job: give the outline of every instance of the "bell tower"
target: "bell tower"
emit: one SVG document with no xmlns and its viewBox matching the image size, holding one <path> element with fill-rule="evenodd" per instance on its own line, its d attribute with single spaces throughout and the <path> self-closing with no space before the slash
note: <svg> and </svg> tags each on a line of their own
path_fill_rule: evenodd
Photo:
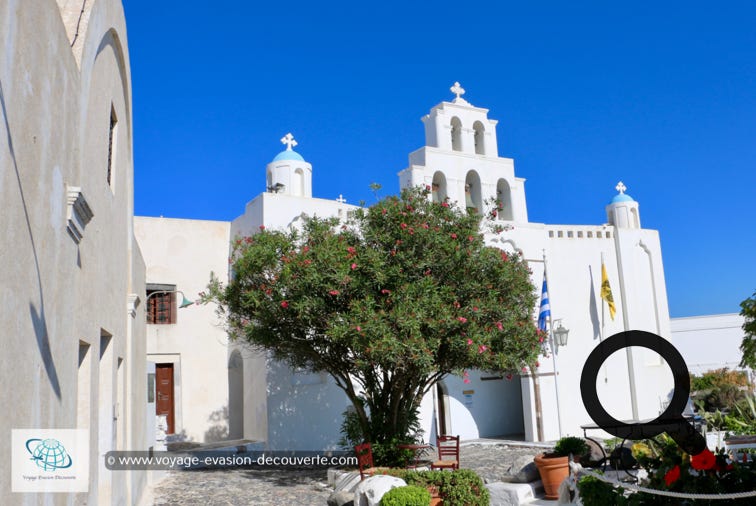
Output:
<svg viewBox="0 0 756 506">
<path fill-rule="evenodd" d="M 300 154 L 292 149 L 298 144 L 291 133 L 287 133 L 281 140 L 281 143 L 287 146 L 285 150 L 276 155 L 266 168 L 266 188 L 268 192 L 303 197 L 312 198 L 312 166 Z"/>
<path fill-rule="evenodd" d="M 619 192 L 606 207 L 607 217 L 608 223 L 618 228 L 623 228 L 640 229 L 639 204 L 631 197 L 625 193 L 626 187 L 621 180 L 615 188 Z"/>
<path fill-rule="evenodd" d="M 399 173 L 401 188 L 423 185 L 432 188 L 432 199 L 437 202 L 452 201 L 474 213 L 482 214 L 493 212 L 502 221 L 528 222 L 524 188 L 525 179 L 515 177 L 513 159 L 499 157 L 496 130 L 497 120 L 488 118 L 488 109 L 476 107 L 462 97 L 466 93 L 458 81 L 449 89 L 456 97 L 450 102 L 442 102 L 431 109 L 430 113 L 423 117 L 426 145 L 409 155 L 409 167 Z"/>
</svg>

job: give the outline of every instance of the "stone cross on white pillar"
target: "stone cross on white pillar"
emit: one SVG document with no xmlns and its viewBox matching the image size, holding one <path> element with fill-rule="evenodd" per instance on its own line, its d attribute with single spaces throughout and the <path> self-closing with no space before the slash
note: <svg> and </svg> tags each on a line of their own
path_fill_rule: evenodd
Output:
<svg viewBox="0 0 756 506">
<path fill-rule="evenodd" d="M 455 82 L 453 86 L 449 90 L 456 95 L 456 99 L 460 99 L 461 95 L 465 94 L 465 90 L 461 86 L 459 82 Z"/>
<path fill-rule="evenodd" d="M 298 144 L 294 139 L 293 135 L 290 133 L 288 133 L 281 139 L 281 143 L 287 145 L 287 150 L 292 150 L 292 148 Z"/>
<path fill-rule="evenodd" d="M 344 203 L 346 203 L 346 199 L 345 198 L 344 199 L 342 194 L 340 194 L 338 199 L 336 199 L 336 201 L 343 204 Z"/>
<path fill-rule="evenodd" d="M 624 182 L 620 181 L 615 188 L 620 194 L 624 194 L 627 188 L 626 187 L 623 183 Z"/>
</svg>

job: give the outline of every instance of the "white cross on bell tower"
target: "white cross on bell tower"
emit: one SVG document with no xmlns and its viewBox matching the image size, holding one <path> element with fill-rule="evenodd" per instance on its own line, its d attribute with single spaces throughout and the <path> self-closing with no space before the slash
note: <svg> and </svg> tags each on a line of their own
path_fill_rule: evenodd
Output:
<svg viewBox="0 0 756 506">
<path fill-rule="evenodd" d="M 622 181 L 619 181 L 615 188 L 620 194 L 624 194 L 627 188 L 626 187 Z"/>
<path fill-rule="evenodd" d="M 287 145 L 287 151 L 291 151 L 294 146 L 297 146 L 297 141 L 296 141 L 291 133 L 287 133 L 281 140 L 281 143 Z"/>
<path fill-rule="evenodd" d="M 455 82 L 453 86 L 449 90 L 456 95 L 456 99 L 460 99 L 461 95 L 465 94 L 465 90 L 461 86 L 459 82 Z"/>
</svg>

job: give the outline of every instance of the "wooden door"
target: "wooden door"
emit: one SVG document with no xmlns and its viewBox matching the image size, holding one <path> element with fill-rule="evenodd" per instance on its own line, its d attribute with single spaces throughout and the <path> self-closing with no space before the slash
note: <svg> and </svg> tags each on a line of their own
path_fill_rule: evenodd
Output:
<svg viewBox="0 0 756 506">
<path fill-rule="evenodd" d="M 156 389 L 157 393 L 156 412 L 157 415 L 165 415 L 167 419 L 167 423 L 168 427 L 167 434 L 174 434 L 174 368 L 173 364 L 156 364 Z"/>
</svg>

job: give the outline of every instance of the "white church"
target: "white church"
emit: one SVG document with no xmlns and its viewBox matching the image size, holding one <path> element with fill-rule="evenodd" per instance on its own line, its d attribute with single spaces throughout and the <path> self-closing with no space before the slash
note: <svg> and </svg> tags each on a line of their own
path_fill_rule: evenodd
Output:
<svg viewBox="0 0 756 506">
<path fill-rule="evenodd" d="M 602 339 L 627 329 L 646 330 L 670 339 L 670 324 L 658 231 L 641 228 L 639 205 L 619 182 L 616 194 L 607 192 L 604 222 L 593 225 L 554 225 L 529 222 L 524 179 L 516 176 L 513 159 L 499 156 L 495 119 L 463 98 L 464 91 L 457 82 L 451 89 L 455 97 L 432 108 L 423 118 L 426 145 L 410 154 L 408 167 L 399 172 L 400 187 L 431 186 L 433 200 L 450 200 L 484 214 L 497 204 L 497 217 L 508 231 L 485 237 L 490 245 L 521 254 L 531 265 L 533 286 L 540 288 L 547 274 L 553 328 L 570 330 L 564 347 L 551 342 L 534 373 L 510 378 L 472 371 L 466 384 L 461 377 L 447 377 L 424 399 L 421 409 L 424 438 L 431 442 L 437 433 L 458 434 L 463 440 L 505 436 L 535 441 L 582 433 L 581 426 L 592 422 L 583 408 L 578 384 L 586 357 Z M 265 354 L 228 341 L 210 307 L 190 307 L 177 311 L 173 299 L 173 317 L 147 327 L 148 360 L 169 371 L 170 379 L 158 393 L 158 413 L 162 397 L 172 397 L 162 409 L 170 421 L 170 431 L 194 441 L 209 441 L 214 437 L 262 441 L 271 449 L 312 450 L 337 447 L 342 414 L 349 400 L 326 374 L 290 370 L 287 366 L 266 359 Z M 205 289 L 211 271 L 227 277 L 230 245 L 236 238 L 254 234 L 261 228 L 295 227 L 303 215 L 346 217 L 353 207 L 341 199 L 331 200 L 312 197 L 312 179 L 318 171 L 296 150 L 297 142 L 290 133 L 280 140 L 287 146 L 259 173 L 268 190 L 247 203 L 244 213 L 230 223 L 160 218 L 135 217 L 135 233 L 147 265 L 147 290 L 179 290 L 189 297 Z M 653 351 L 635 347 L 613 354 L 607 361 L 596 387 L 607 410 L 618 419 L 645 419 L 657 416 L 670 398 L 674 382 L 667 364 Z M 616 315 L 612 319 L 600 295 L 602 258 L 616 303 Z"/>
<path fill-rule="evenodd" d="M 230 246 L 236 238 L 266 228 L 297 226 L 303 214 L 346 218 L 353 207 L 344 201 L 313 198 L 312 181 L 318 171 L 297 152 L 293 136 L 282 138 L 286 148 L 258 171 L 268 190 L 252 199 L 233 222 L 135 217 L 131 73 L 124 11 L 121 1 L 59 2 L 0 2 L 0 203 L 2 302 L 0 306 L 3 351 L 0 355 L 0 453 L 7 460 L 0 468 L 0 504 L 138 504 L 155 475 L 144 471 L 116 473 L 106 469 L 104 455 L 113 450 L 147 451 L 156 448 L 156 418 L 160 418 L 173 438 L 201 443 L 245 438 L 274 449 L 334 449 L 347 399 L 325 374 L 291 370 L 257 351 L 230 344 L 212 306 L 184 305 L 181 295 L 193 300 L 207 285 L 211 272 L 227 277 Z M 486 238 L 491 245 L 520 253 L 531 263 L 533 287 L 540 287 L 547 273 L 553 329 L 569 329 L 567 344 L 548 350 L 536 372 L 511 379 L 470 371 L 469 382 L 448 376 L 423 400 L 422 421 L 426 442 L 437 433 L 459 434 L 464 440 L 504 436 L 534 441 L 581 433 L 580 426 L 591 422 L 580 400 L 579 379 L 584 360 L 599 341 L 625 329 L 647 330 L 672 340 L 693 372 L 738 364 L 743 318 L 735 314 L 680 318 L 670 324 L 658 232 L 641 228 L 639 206 L 619 183 L 616 196 L 607 188 L 606 222 L 592 225 L 552 225 L 528 222 L 524 179 L 516 177 L 513 159 L 500 157 L 495 122 L 485 109 L 470 105 L 457 83 L 451 101 L 439 103 L 423 119 L 426 141 L 400 173 L 400 186 L 428 185 L 437 200 L 449 199 L 483 214 L 492 201 L 507 232 Z M 654 353 L 641 349 L 611 355 L 596 383 L 600 398 L 610 413 L 619 419 L 655 417 L 666 403 L 672 387 L 670 370 Z M 68 493 L 16 490 L 21 470 L 10 456 L 29 464 L 28 449 L 11 438 L 14 430 L 81 430 L 84 486 Z M 602 262 L 606 268 L 618 313 L 611 319 L 600 295 Z M 596 208 L 597 222 L 603 221 L 603 209 Z"/>
</svg>

